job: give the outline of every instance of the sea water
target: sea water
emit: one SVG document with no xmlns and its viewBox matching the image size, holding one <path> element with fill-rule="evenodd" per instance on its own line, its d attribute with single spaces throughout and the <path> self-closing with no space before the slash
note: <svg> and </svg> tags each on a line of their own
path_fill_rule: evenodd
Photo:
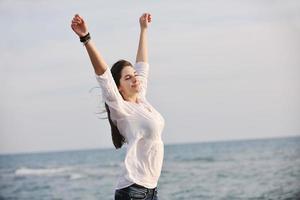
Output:
<svg viewBox="0 0 300 200">
<path fill-rule="evenodd" d="M 284 138 L 231 141 L 165 145 L 165 154 L 162 172 L 158 185 L 158 195 L 160 200 L 172 200 L 215 199 L 234 200 L 241 199 L 262 200 L 273 199 L 300 200 L 300 137 Z M 0 155 L 0 199 L 29 199 L 33 200 L 54 199 L 84 199 L 113 200 L 115 186 L 120 169 L 120 165 L 125 155 L 125 149 L 118 150 L 110 149 L 99 149 L 95 150 L 88 150 L 42 153 Z"/>
</svg>

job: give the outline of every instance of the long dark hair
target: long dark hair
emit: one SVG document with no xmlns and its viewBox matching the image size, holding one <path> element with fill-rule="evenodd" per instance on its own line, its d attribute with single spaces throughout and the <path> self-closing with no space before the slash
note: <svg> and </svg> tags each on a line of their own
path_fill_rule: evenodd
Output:
<svg viewBox="0 0 300 200">
<path fill-rule="evenodd" d="M 111 127 L 111 131 L 112 139 L 114 145 L 116 149 L 121 148 L 125 141 L 125 138 L 121 134 L 118 129 L 116 125 L 112 122 L 110 114 L 109 106 L 105 103 L 105 107 L 107 112 L 109 122 Z M 111 71 L 113 78 L 118 88 L 120 84 L 120 82 L 121 75 L 122 69 L 126 66 L 131 66 L 133 65 L 129 62 L 125 60 L 119 60 L 112 66 Z"/>
</svg>

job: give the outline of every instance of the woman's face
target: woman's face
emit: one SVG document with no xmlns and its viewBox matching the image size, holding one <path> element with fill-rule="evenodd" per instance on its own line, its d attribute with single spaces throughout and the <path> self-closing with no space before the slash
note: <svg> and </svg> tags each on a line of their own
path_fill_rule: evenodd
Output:
<svg viewBox="0 0 300 200">
<path fill-rule="evenodd" d="M 122 69 L 121 74 L 120 82 L 119 89 L 119 90 L 123 96 L 128 97 L 134 95 L 140 91 L 140 82 L 137 76 L 138 76 L 136 71 L 135 70 L 132 66 L 126 66 Z"/>
</svg>

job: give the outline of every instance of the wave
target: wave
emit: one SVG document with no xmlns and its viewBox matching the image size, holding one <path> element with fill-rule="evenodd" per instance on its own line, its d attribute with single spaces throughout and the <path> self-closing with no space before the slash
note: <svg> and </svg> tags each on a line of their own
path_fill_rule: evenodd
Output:
<svg viewBox="0 0 300 200">
<path fill-rule="evenodd" d="M 75 180 L 80 179 L 86 177 L 86 176 L 80 173 L 74 173 L 71 169 L 66 167 L 58 168 L 31 168 L 23 167 L 18 169 L 13 173 L 17 176 L 15 177 L 33 176 L 63 176 L 67 177 L 71 180 Z"/>
<path fill-rule="evenodd" d="M 85 175 L 79 174 L 73 173 L 75 174 L 70 174 L 69 177 L 70 180 L 75 180 L 80 179 L 86 177 L 84 176 Z"/>
<path fill-rule="evenodd" d="M 39 169 L 35 169 L 23 167 L 21 168 L 20 168 L 15 171 L 15 175 L 20 176 L 34 175 L 41 176 L 54 175 L 63 173 L 67 171 L 69 169 L 65 168 L 51 168 L 45 169 L 41 168 Z"/>
</svg>

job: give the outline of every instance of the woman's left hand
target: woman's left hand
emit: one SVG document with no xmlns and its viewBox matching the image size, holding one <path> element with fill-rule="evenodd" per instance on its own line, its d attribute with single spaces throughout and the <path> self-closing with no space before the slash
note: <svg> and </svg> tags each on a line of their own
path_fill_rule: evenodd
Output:
<svg viewBox="0 0 300 200">
<path fill-rule="evenodd" d="M 151 23 L 152 17 L 151 19 L 151 14 L 149 13 L 144 13 L 140 18 L 139 20 L 141 29 L 149 28 L 148 27 L 149 23 Z"/>
</svg>

